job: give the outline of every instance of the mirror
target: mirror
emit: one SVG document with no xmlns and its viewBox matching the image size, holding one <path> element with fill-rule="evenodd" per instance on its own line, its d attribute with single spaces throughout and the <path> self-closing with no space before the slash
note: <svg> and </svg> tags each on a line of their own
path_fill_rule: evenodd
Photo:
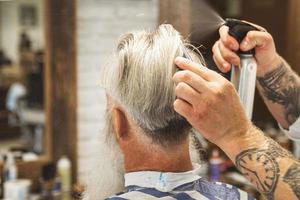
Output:
<svg viewBox="0 0 300 200">
<path fill-rule="evenodd" d="M 44 11 L 43 0 L 0 0 L 0 154 L 5 154 L 10 151 L 26 160 L 34 160 L 47 153 L 45 147 L 45 123 L 44 100 L 44 46 L 45 42 L 44 33 Z"/>
</svg>

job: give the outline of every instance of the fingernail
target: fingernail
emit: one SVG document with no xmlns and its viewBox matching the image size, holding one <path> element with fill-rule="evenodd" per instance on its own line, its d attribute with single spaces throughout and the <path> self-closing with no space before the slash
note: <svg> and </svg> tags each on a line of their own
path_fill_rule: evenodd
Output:
<svg viewBox="0 0 300 200">
<path fill-rule="evenodd" d="M 229 68 L 229 64 L 227 63 L 223 63 L 223 69 L 227 71 Z"/>
<path fill-rule="evenodd" d="M 175 63 L 178 64 L 183 61 L 183 57 L 176 57 L 175 59 Z"/>
</svg>

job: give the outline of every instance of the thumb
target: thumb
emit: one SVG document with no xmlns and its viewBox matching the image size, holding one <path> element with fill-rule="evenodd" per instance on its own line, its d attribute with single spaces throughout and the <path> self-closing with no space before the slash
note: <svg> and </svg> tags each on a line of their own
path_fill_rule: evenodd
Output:
<svg viewBox="0 0 300 200">
<path fill-rule="evenodd" d="M 272 43 L 273 39 L 271 35 L 267 32 L 257 31 L 249 31 L 247 35 L 240 45 L 240 49 L 243 51 L 248 51 L 254 48 L 258 48 L 256 47 L 262 48 L 268 45 L 268 44 Z"/>
</svg>

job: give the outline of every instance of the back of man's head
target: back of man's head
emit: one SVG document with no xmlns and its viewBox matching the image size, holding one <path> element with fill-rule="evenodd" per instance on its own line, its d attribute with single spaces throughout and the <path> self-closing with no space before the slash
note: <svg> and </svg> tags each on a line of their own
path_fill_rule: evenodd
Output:
<svg viewBox="0 0 300 200">
<path fill-rule="evenodd" d="M 104 68 L 102 80 L 108 94 L 123 107 L 123 108 L 142 130 L 148 136 L 156 143 L 166 146 L 180 143 L 187 135 L 191 127 L 185 119 L 174 111 L 173 104 L 176 97 L 174 89 L 174 84 L 172 80 L 172 76 L 178 69 L 174 64 L 174 59 L 178 56 L 183 56 L 186 51 L 195 59 L 201 59 L 189 50 L 185 50 L 186 46 L 183 41 L 179 33 L 170 25 L 160 25 L 154 32 L 141 31 L 129 33 L 120 38 L 117 48 L 114 64 L 105 66 Z"/>
</svg>

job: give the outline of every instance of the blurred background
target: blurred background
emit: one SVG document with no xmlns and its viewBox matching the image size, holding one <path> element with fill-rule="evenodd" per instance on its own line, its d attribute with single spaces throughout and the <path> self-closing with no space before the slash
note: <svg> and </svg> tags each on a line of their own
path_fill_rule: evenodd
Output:
<svg viewBox="0 0 300 200">
<path fill-rule="evenodd" d="M 106 62 L 113 50 L 119 36 L 127 31 L 144 28 L 151 29 L 162 23 L 170 23 L 197 47 L 203 54 L 209 68 L 216 69 L 211 57 L 211 47 L 218 38 L 218 28 L 222 22 L 218 16 L 225 18 L 229 17 L 247 20 L 265 27 L 273 35 L 278 51 L 292 66 L 296 73 L 300 71 L 300 13 L 300 2 L 295 0 L 208 0 L 203 4 L 204 0 L 14 0 L 0 0 L 0 174 L 0 197 L 4 196 L 4 185 L 11 188 L 9 181 L 18 180 L 16 184 L 29 188 L 36 197 L 49 195 L 49 190 L 59 196 L 61 192 L 72 193 L 75 197 L 83 190 L 87 175 L 91 169 L 90 164 L 94 157 L 104 123 L 105 95 L 99 88 L 99 77 L 100 69 Z M 289 140 L 278 128 L 276 123 L 262 102 L 260 96 L 256 92 L 253 122 L 286 148 L 293 151 L 293 145 Z M 232 164 L 221 151 L 211 144 L 208 144 L 205 160 L 216 159 L 222 160 L 222 173 L 221 180 L 237 185 L 256 195 L 259 195 L 245 180 L 238 176 Z"/>
</svg>

